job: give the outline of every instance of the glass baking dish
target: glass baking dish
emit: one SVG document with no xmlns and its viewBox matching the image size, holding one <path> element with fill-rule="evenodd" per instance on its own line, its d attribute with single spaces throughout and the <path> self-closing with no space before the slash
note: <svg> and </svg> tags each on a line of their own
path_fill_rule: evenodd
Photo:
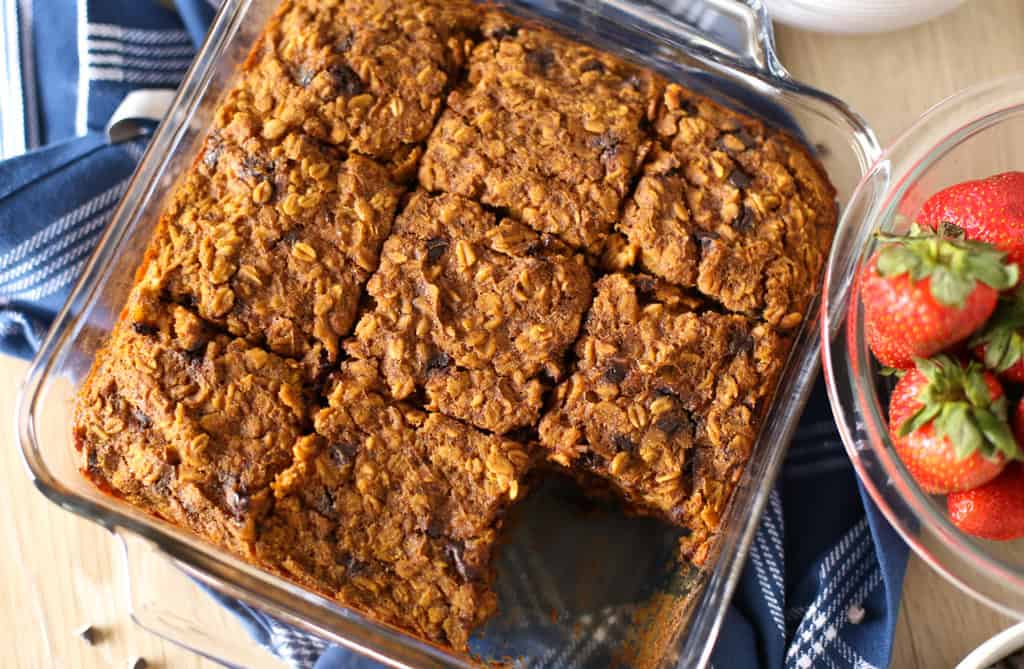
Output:
<svg viewBox="0 0 1024 669">
<path fill-rule="evenodd" d="M 127 564 L 138 572 L 138 561 L 159 554 L 201 584 L 263 610 L 288 623 L 396 667 L 470 667 L 471 662 L 403 634 L 239 560 L 220 549 L 97 490 L 80 475 L 70 436 L 70 416 L 74 395 L 120 311 L 167 194 L 194 157 L 218 99 L 279 0 L 226 0 L 168 115 L 153 138 L 110 225 L 30 370 L 20 399 L 17 428 L 26 464 L 35 485 L 52 501 L 120 534 L 132 555 Z M 625 596 L 604 586 L 624 580 L 624 570 L 565 570 L 565 579 L 584 572 L 583 582 L 559 584 L 554 611 L 528 588 L 521 598 L 550 633 L 521 639 L 502 602 L 497 617 L 474 637 L 474 652 L 500 639 L 502 654 L 479 657 L 486 661 L 528 656 L 531 666 L 562 666 L 557 646 L 577 637 L 581 620 L 629 611 L 626 636 L 615 661 L 630 667 L 704 666 L 709 656 L 762 511 L 818 369 L 819 334 L 810 317 L 800 331 L 752 457 L 723 519 L 716 552 L 703 570 L 675 565 L 655 526 L 609 513 L 606 523 L 576 524 L 596 529 L 561 544 L 530 534 L 529 515 L 511 524 L 498 567 L 498 592 L 502 597 L 516 577 L 505 565 L 506 554 L 544 561 L 555 548 L 562 551 L 585 545 L 589 551 L 575 556 L 589 564 L 616 553 L 631 560 L 646 548 L 651 554 L 629 568 L 633 584 Z M 664 76 L 801 135 L 818 153 L 837 188 L 841 207 L 879 152 L 876 139 L 865 123 L 838 100 L 792 81 L 775 57 L 770 23 L 760 1 L 709 0 L 698 4 L 675 0 L 663 6 L 639 0 L 501 0 L 497 4 L 661 72 Z M 148 597 L 133 591 L 137 617 L 149 628 L 224 662 L 238 662 L 245 650 L 239 639 L 152 606 L 160 597 Z M 546 486 L 526 503 L 542 510 L 546 498 L 565 494 Z M 597 656 L 593 666 L 606 666 L 613 658 Z M 679 18 L 686 17 L 713 30 L 702 30 Z"/>
</svg>

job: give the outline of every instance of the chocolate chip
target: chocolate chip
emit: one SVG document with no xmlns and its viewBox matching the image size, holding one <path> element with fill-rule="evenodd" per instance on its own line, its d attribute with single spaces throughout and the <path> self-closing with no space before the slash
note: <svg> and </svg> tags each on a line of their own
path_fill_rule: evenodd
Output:
<svg viewBox="0 0 1024 669">
<path fill-rule="evenodd" d="M 595 470 L 599 468 L 603 462 L 603 458 L 593 451 L 588 450 L 582 453 L 577 457 L 575 462 L 582 467 L 589 470 Z"/>
<path fill-rule="evenodd" d="M 151 418 L 139 409 L 132 407 L 130 414 L 133 420 L 143 429 L 148 429 L 152 424 Z"/>
<path fill-rule="evenodd" d="M 328 446 L 327 452 L 328 456 L 332 463 L 339 467 L 347 466 L 353 462 L 359 450 L 359 445 L 346 442 L 335 442 Z"/>
<path fill-rule="evenodd" d="M 259 158 L 250 155 L 243 158 L 241 166 L 242 175 L 254 179 L 263 178 L 269 174 L 267 163 Z"/>
<path fill-rule="evenodd" d="M 589 61 L 582 66 L 581 67 L 581 72 L 584 73 L 594 71 L 604 73 L 606 69 L 605 65 L 599 60 L 595 59 Z"/>
<path fill-rule="evenodd" d="M 94 449 L 89 449 L 87 452 L 87 469 L 91 472 L 95 474 L 99 473 L 99 463 L 98 452 Z"/>
<path fill-rule="evenodd" d="M 694 101 L 688 99 L 684 99 L 680 101 L 680 110 L 684 112 L 689 116 L 699 116 L 699 108 Z"/>
<path fill-rule="evenodd" d="M 213 169 L 216 165 L 223 150 L 220 143 L 217 143 L 207 149 L 203 156 L 203 162 L 208 168 Z"/>
<path fill-rule="evenodd" d="M 308 87 L 318 72 L 301 65 L 298 67 L 293 69 L 292 77 L 296 84 L 300 85 L 304 88 Z"/>
<path fill-rule="evenodd" d="M 336 52 L 343 54 L 348 52 L 351 48 L 354 42 L 355 36 L 351 34 L 344 36 L 337 40 L 334 47 Z"/>
<path fill-rule="evenodd" d="M 674 412 L 670 412 L 661 415 L 655 422 L 655 427 L 664 433 L 668 436 L 672 436 L 681 429 L 689 430 L 692 426 L 690 419 L 684 414 Z"/>
<path fill-rule="evenodd" d="M 631 452 L 636 450 L 637 446 L 635 442 L 625 435 L 617 434 L 612 437 L 612 442 L 618 451 L 622 451 Z"/>
<path fill-rule="evenodd" d="M 744 329 L 736 329 L 731 333 L 728 346 L 729 353 L 734 356 L 746 353 L 748 354 L 753 353 L 755 342 L 751 334 Z"/>
<path fill-rule="evenodd" d="M 527 61 L 542 71 L 546 71 L 555 61 L 554 53 L 549 48 L 542 48 L 528 52 L 526 56 Z"/>
<path fill-rule="evenodd" d="M 628 372 L 628 367 L 626 363 L 618 360 L 609 362 L 604 371 L 603 375 L 603 379 L 609 383 L 618 384 L 625 380 Z"/>
<path fill-rule="evenodd" d="M 640 276 L 635 279 L 634 284 L 638 299 L 642 306 L 655 302 L 657 299 L 657 283 L 653 277 L 645 276 Z"/>
<path fill-rule="evenodd" d="M 489 37 L 493 39 L 500 40 L 510 37 L 514 38 L 518 35 L 519 29 L 517 26 L 509 25 L 507 26 L 503 26 L 491 31 Z"/>
<path fill-rule="evenodd" d="M 132 325 L 132 329 L 138 334 L 148 337 L 155 336 L 159 331 L 157 327 L 139 322 L 134 322 Z"/>
<path fill-rule="evenodd" d="M 754 179 L 740 168 L 736 168 L 728 175 L 728 181 L 734 186 L 741 189 L 748 188 Z"/>
<path fill-rule="evenodd" d="M 666 397 L 678 399 L 678 394 L 673 389 L 665 387 L 661 387 L 654 390 L 654 397 Z"/>
<path fill-rule="evenodd" d="M 450 355 L 442 351 L 434 354 L 429 358 L 426 364 L 426 373 L 428 374 L 445 370 L 451 365 L 453 361 Z"/>
<path fill-rule="evenodd" d="M 316 497 L 313 505 L 315 510 L 323 516 L 332 519 L 337 517 L 337 512 L 335 506 L 335 497 L 328 488 L 324 487 L 320 490 L 320 494 Z"/>
<path fill-rule="evenodd" d="M 754 214 L 751 209 L 744 207 L 741 213 L 733 220 L 732 225 L 733 229 L 740 233 L 745 233 L 749 232 L 755 227 L 756 219 Z"/>
<path fill-rule="evenodd" d="M 443 519 L 436 515 L 432 515 L 427 525 L 426 534 L 431 538 L 436 540 L 444 536 L 445 523 Z"/>
<path fill-rule="evenodd" d="M 715 240 L 719 239 L 719 234 L 715 231 L 699 229 L 699 228 L 693 232 L 701 247 L 701 253 L 708 251 L 713 244 Z"/>
<path fill-rule="evenodd" d="M 224 490 L 225 500 L 229 510 L 236 520 L 241 520 L 248 511 L 250 507 L 250 497 L 245 491 L 238 488 L 237 485 L 225 484 Z"/>
<path fill-rule="evenodd" d="M 446 239 L 439 237 L 435 237 L 428 240 L 426 244 L 427 248 L 427 254 L 426 258 L 427 264 L 434 264 L 446 253 L 449 247 L 449 243 Z"/>
<path fill-rule="evenodd" d="M 451 542 L 446 547 L 446 553 L 455 566 L 459 574 L 466 580 L 476 580 L 480 575 L 479 570 L 474 566 L 466 562 L 464 557 L 465 547 L 461 542 Z"/>
<path fill-rule="evenodd" d="M 178 299 L 178 304 L 182 307 L 189 310 L 195 310 L 199 304 L 196 299 L 193 295 L 187 294 Z"/>
<path fill-rule="evenodd" d="M 621 137 L 616 133 L 608 131 L 596 136 L 591 142 L 592 146 L 601 150 L 600 159 L 606 163 L 612 161 L 618 156 L 622 142 Z"/>
<path fill-rule="evenodd" d="M 335 89 L 346 96 L 355 96 L 365 91 L 365 85 L 356 72 L 346 65 L 342 64 L 333 67 L 327 71 L 331 77 Z"/>
<path fill-rule="evenodd" d="M 357 576 L 367 570 L 369 566 L 367 563 L 361 561 L 352 555 L 347 555 L 341 562 L 346 570 L 346 576 L 350 578 Z"/>
</svg>

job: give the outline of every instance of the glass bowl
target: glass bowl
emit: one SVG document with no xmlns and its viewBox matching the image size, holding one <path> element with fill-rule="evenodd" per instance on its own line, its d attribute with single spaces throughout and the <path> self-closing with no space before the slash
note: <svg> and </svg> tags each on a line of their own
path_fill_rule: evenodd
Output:
<svg viewBox="0 0 1024 669">
<path fill-rule="evenodd" d="M 944 496 L 927 495 L 917 486 L 896 455 L 888 435 L 886 400 L 892 381 L 879 375 L 881 366 L 869 351 L 863 327 L 863 310 L 854 277 L 876 248 L 875 231 L 904 231 L 931 194 L 956 183 L 1024 167 L 1024 76 L 1015 76 L 969 89 L 946 99 L 931 108 L 884 152 L 857 187 L 844 213 L 828 265 L 821 314 L 822 353 L 829 396 L 843 442 L 864 486 L 895 528 L 920 557 L 958 587 L 1008 615 L 1024 618 L 1024 541 L 995 542 L 973 538 L 959 531 L 948 519 Z"/>
</svg>

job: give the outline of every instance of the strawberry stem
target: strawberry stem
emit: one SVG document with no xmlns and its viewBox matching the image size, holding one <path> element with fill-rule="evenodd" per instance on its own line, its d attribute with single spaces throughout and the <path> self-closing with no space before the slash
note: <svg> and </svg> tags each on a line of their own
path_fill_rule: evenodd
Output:
<svg viewBox="0 0 1024 669">
<path fill-rule="evenodd" d="M 931 423 L 937 435 L 946 437 L 951 441 L 958 459 L 963 459 L 977 452 L 990 459 L 1001 453 L 1009 459 L 1023 459 L 1007 421 L 1007 401 L 1003 395 L 993 400 L 982 367 L 973 362 L 966 366 L 947 356 L 941 355 L 931 359 L 915 358 L 915 364 L 926 380 L 916 398 L 923 406 L 899 426 L 898 435 L 905 436 Z"/>
<path fill-rule="evenodd" d="M 928 277 L 930 291 L 934 299 L 944 305 L 960 308 L 979 282 L 1001 291 L 1016 286 L 1019 276 L 1018 266 L 1006 263 L 1006 254 L 987 243 L 959 238 L 955 232 L 943 226 L 943 231 L 953 236 L 922 229 L 915 224 L 906 236 L 879 233 L 875 236 L 882 243 L 877 262 L 879 275 L 886 277 L 908 274 L 915 282 Z"/>
</svg>

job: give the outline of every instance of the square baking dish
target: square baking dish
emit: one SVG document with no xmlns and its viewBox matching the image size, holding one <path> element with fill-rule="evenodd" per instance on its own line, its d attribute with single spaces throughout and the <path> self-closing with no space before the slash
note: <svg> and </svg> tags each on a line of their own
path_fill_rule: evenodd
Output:
<svg viewBox="0 0 1024 669">
<path fill-rule="evenodd" d="M 480 661 L 520 659 L 530 666 L 565 666 L 572 662 L 563 652 L 586 636 L 616 634 L 615 654 L 590 654 L 589 666 L 607 666 L 613 662 L 632 667 L 702 666 L 707 662 L 761 514 L 818 369 L 819 335 L 814 323 L 815 303 L 798 335 L 752 456 L 723 519 L 715 551 L 704 569 L 675 563 L 672 539 L 658 524 L 608 511 L 587 509 L 588 523 L 572 523 L 573 493 L 570 487 L 547 483 L 526 502 L 527 510 L 510 519 L 507 540 L 498 561 L 499 613 L 475 635 L 470 646 Z M 131 553 L 158 553 L 201 584 L 263 610 L 286 622 L 397 667 L 470 667 L 471 662 L 374 621 L 238 559 L 215 546 L 101 492 L 80 475 L 71 437 L 70 419 L 75 393 L 117 318 L 169 192 L 196 155 L 218 100 L 280 0 L 226 0 L 168 115 L 153 138 L 110 225 L 29 372 L 20 400 L 16 424 L 25 461 L 35 485 L 53 502 L 122 535 Z M 665 6 L 642 0 L 499 0 L 496 4 L 660 72 L 667 78 L 800 135 L 818 153 L 839 193 L 840 208 L 879 152 L 877 141 L 861 119 L 839 101 L 791 80 L 774 55 L 770 24 L 759 0 L 707 0 L 698 3 L 664 0 Z M 196 624 L 155 630 L 230 663 L 239 639 L 217 639 L 216 630 L 204 629 L 204 639 L 187 638 Z M 543 583 L 523 577 L 526 564 L 560 562 L 541 574 Z M 714 33 L 693 26 L 714 24 Z M 552 527 L 583 528 L 553 533 Z"/>
</svg>

